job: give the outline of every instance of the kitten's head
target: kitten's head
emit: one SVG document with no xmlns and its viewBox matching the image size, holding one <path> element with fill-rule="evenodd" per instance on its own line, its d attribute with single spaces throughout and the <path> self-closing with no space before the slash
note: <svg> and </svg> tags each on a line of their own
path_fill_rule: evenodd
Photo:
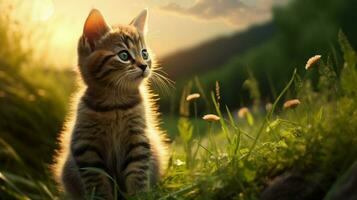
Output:
<svg viewBox="0 0 357 200">
<path fill-rule="evenodd" d="M 147 30 L 147 20 L 148 16 L 146 8 L 128 25 L 124 25 L 112 26 L 108 25 L 102 14 L 94 8 L 90 13 L 85 23 L 84 27 L 83 34 L 78 44 L 78 51 L 80 71 L 84 80 L 88 86 L 109 87 L 124 89 L 129 89 L 138 88 L 142 80 L 150 76 L 152 65 L 152 60 L 145 43 L 145 37 Z"/>
</svg>

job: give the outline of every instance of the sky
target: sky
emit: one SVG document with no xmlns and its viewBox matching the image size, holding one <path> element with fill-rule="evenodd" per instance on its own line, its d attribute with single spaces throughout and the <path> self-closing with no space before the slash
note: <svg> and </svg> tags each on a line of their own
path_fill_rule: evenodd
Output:
<svg viewBox="0 0 357 200">
<path fill-rule="evenodd" d="M 143 8 L 149 8 L 149 30 L 147 38 L 148 44 L 159 58 L 179 50 L 196 45 L 204 41 L 220 36 L 230 35 L 235 32 L 244 30 L 252 25 L 261 23 L 267 21 L 271 18 L 271 8 L 276 5 L 284 4 L 288 0 L 183 0 L 179 1 L 175 0 L 26 0 L 24 8 L 31 10 L 31 19 L 36 25 L 41 27 L 49 33 L 51 40 L 44 45 L 41 50 L 45 50 L 49 57 L 56 57 L 59 61 L 60 65 L 73 65 L 76 61 L 76 49 L 77 41 L 82 33 L 84 21 L 92 8 L 98 8 L 106 18 L 109 24 L 128 24 Z"/>
</svg>

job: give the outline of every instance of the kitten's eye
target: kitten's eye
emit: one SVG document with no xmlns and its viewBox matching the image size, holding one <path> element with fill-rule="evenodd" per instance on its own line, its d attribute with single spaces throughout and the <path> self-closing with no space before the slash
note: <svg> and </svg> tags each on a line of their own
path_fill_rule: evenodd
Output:
<svg viewBox="0 0 357 200">
<path fill-rule="evenodd" d="M 143 49 L 141 53 L 142 53 L 142 56 L 144 60 L 148 60 L 149 59 L 149 55 L 146 49 Z"/>
<path fill-rule="evenodd" d="M 129 62 L 131 58 L 131 57 L 128 51 L 127 50 L 123 50 L 119 52 L 118 55 L 118 56 L 121 62 L 122 61 L 124 63 L 129 63 Z"/>
</svg>

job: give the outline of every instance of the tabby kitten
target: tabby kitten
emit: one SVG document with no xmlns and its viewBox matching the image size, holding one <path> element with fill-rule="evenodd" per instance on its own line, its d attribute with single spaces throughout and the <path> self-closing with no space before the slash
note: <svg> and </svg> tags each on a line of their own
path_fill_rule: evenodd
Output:
<svg viewBox="0 0 357 200">
<path fill-rule="evenodd" d="M 156 106 L 148 86 L 148 79 L 155 70 L 155 66 L 146 46 L 145 37 L 147 30 L 147 10 L 142 11 L 129 25 L 109 26 L 102 15 L 98 10 L 92 9 L 85 23 L 83 34 L 78 44 L 79 70 L 85 86 L 78 100 L 74 114 L 66 125 L 66 129 L 59 138 L 61 149 L 55 157 L 56 163 L 54 167 L 57 178 L 65 191 L 72 199 L 84 199 L 92 194 L 103 199 L 113 199 L 114 187 L 113 181 L 104 174 L 89 168 L 97 168 L 105 172 L 115 180 L 124 194 L 132 195 L 138 192 L 144 191 L 157 182 L 165 167 L 167 159 L 167 151 L 164 134 L 158 127 Z"/>
</svg>

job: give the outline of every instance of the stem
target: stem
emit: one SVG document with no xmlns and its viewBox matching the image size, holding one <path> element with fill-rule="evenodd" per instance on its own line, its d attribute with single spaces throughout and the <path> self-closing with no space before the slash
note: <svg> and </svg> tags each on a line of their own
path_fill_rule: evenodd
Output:
<svg viewBox="0 0 357 200">
<path fill-rule="evenodd" d="M 260 127 L 256 137 L 252 145 L 249 150 L 248 154 L 247 154 L 246 158 L 248 158 L 255 147 L 257 143 L 257 142 L 261 135 L 266 125 L 270 120 L 275 109 L 277 104 L 290 87 L 294 81 L 297 73 L 297 69 L 295 69 L 293 73 L 292 77 L 288 83 L 279 95 L 277 99 L 275 100 L 271 110 L 270 111 L 266 116 L 264 121 L 262 125 Z"/>
<path fill-rule="evenodd" d="M 197 110 L 197 104 L 195 100 L 194 102 L 194 108 L 195 120 L 195 124 L 197 128 L 197 134 L 200 135 L 198 123 L 198 119 L 197 115 L 198 117 Z"/>
<path fill-rule="evenodd" d="M 198 119 L 197 115 L 198 117 L 197 110 L 197 104 L 195 100 L 194 103 L 194 111 L 195 117 L 194 124 L 196 128 L 196 137 L 200 135 L 199 127 L 198 123 Z M 198 146 L 194 154 L 192 155 L 191 156 L 191 165 L 192 165 L 191 167 L 195 166 L 195 161 L 197 153 L 197 152 Z M 192 150 L 192 143 L 190 146 L 190 153 L 192 154 L 191 148 Z"/>
<path fill-rule="evenodd" d="M 159 199 L 160 200 L 171 199 L 171 198 L 183 193 L 184 193 L 191 190 L 197 186 L 197 184 L 192 184 L 177 191 L 169 194 Z"/>
</svg>

